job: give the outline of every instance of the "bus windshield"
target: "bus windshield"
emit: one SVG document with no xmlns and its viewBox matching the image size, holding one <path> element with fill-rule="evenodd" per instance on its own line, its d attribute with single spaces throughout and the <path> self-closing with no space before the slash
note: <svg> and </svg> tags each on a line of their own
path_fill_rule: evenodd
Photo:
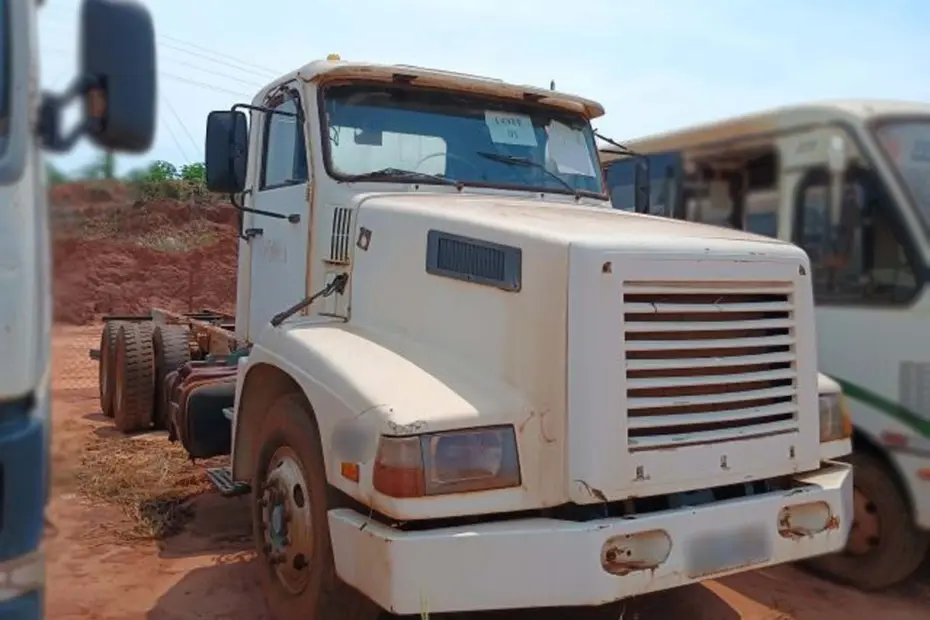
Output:
<svg viewBox="0 0 930 620">
<path fill-rule="evenodd" d="M 326 87 L 323 92 L 324 149 L 327 172 L 339 181 L 412 182 L 423 184 L 456 184 L 553 193 L 563 193 L 605 198 L 593 132 L 587 119 L 580 115 L 554 108 L 463 93 L 389 85 L 353 84 Z"/>
<path fill-rule="evenodd" d="M 930 234 L 930 118 L 922 120 L 909 120 L 885 121 L 878 125 L 875 130 L 882 149 L 891 161 L 902 180 L 918 212 L 926 231 Z"/>
</svg>

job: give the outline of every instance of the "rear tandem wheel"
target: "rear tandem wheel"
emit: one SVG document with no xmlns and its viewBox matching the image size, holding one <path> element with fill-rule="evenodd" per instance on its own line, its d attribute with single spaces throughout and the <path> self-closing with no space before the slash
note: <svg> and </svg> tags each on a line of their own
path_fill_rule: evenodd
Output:
<svg viewBox="0 0 930 620">
<path fill-rule="evenodd" d="M 100 357 L 98 365 L 98 385 L 101 410 L 105 417 L 114 418 L 115 347 L 118 329 L 123 322 L 115 321 L 106 321 L 101 332 L 100 347 Z"/>
<path fill-rule="evenodd" d="M 115 349 L 114 380 L 114 420 L 116 428 L 125 433 L 139 432 L 151 428 L 153 419 L 154 391 L 154 369 L 152 347 L 152 324 L 123 323 L 118 329 Z"/>
</svg>

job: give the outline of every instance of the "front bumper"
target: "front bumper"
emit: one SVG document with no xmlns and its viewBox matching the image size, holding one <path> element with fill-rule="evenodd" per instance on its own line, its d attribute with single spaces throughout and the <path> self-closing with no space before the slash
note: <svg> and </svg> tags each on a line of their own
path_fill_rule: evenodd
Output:
<svg viewBox="0 0 930 620">
<path fill-rule="evenodd" d="M 408 614 L 567 606 L 594 606 L 725 575 L 838 551 L 846 544 L 852 516 L 852 468 L 846 464 L 829 462 L 816 472 L 795 476 L 797 486 L 790 490 L 633 517 L 580 522 L 535 518 L 406 533 L 371 521 L 366 516 L 348 508 L 328 512 L 336 567 L 339 577 L 394 614 Z M 606 557 L 614 573 L 605 569 Z"/>
</svg>

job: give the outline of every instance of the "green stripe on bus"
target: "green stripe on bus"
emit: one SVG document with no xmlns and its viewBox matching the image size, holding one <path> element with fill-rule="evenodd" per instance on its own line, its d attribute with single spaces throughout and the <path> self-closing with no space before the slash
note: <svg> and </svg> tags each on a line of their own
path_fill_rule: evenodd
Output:
<svg viewBox="0 0 930 620">
<path fill-rule="evenodd" d="M 925 437 L 930 437 L 930 421 L 923 418 L 913 411 L 901 405 L 863 387 L 835 376 L 829 375 L 840 384 L 845 395 L 872 407 L 910 427 Z"/>
</svg>

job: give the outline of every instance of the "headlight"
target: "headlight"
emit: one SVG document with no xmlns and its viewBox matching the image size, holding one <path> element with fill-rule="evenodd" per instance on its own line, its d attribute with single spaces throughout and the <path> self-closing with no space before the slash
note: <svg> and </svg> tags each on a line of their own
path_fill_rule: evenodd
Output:
<svg viewBox="0 0 930 620">
<path fill-rule="evenodd" d="M 373 483 L 376 490 L 388 496 L 403 498 L 498 489 L 519 486 L 521 482 L 517 446 L 513 427 L 504 426 L 403 437 L 381 436 L 374 466 Z"/>
<path fill-rule="evenodd" d="M 842 393 L 820 394 L 819 401 L 820 433 L 820 442 L 822 443 L 845 439 L 852 436 L 852 425 L 850 416 Z"/>
</svg>

